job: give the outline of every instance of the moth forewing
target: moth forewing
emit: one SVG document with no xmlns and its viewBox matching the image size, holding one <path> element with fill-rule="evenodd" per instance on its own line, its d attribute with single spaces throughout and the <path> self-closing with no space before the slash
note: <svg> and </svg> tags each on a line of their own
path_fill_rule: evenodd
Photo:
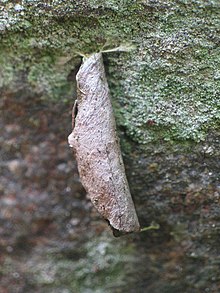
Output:
<svg viewBox="0 0 220 293">
<path fill-rule="evenodd" d="M 73 128 L 72 132 L 69 136 L 69 143 L 74 149 L 78 166 L 79 173 L 82 184 L 86 190 L 92 202 L 102 216 L 107 220 L 114 231 L 118 232 L 122 234 L 140 230 L 138 219 L 129 189 L 117 135 L 114 115 L 110 99 L 108 84 L 106 79 L 104 67 L 101 53 L 95 53 L 84 60 L 76 76 L 78 92 L 77 97 L 77 112 L 75 108 L 73 118 Z"/>
</svg>

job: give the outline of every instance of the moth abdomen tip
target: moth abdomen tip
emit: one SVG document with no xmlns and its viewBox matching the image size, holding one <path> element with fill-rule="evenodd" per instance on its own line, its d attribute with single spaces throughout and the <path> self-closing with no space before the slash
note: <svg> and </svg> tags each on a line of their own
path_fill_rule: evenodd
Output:
<svg viewBox="0 0 220 293">
<path fill-rule="evenodd" d="M 112 231 L 113 235 L 113 236 L 118 237 L 129 234 L 136 232 L 140 232 L 140 226 L 139 224 L 135 227 L 133 228 L 129 227 L 131 228 L 126 227 L 119 229 L 118 229 L 114 227 L 113 226 L 108 219 L 105 219 L 110 227 Z"/>
</svg>

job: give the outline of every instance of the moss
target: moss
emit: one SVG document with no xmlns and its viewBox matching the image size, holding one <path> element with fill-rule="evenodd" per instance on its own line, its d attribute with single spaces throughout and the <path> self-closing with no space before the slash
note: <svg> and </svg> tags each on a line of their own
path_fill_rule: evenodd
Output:
<svg viewBox="0 0 220 293">
<path fill-rule="evenodd" d="M 121 42 L 129 41 L 137 45 L 137 49 L 129 54 L 121 54 L 113 53 L 106 56 L 111 92 L 117 108 L 118 118 L 118 124 L 124 127 L 128 135 L 138 143 L 145 144 L 151 141 L 192 140 L 198 141 L 204 139 L 209 129 L 219 125 L 220 111 L 219 97 L 220 87 L 219 68 L 220 58 L 218 42 L 219 19 L 218 1 L 155 1 L 122 1 L 116 0 L 102 1 L 96 0 L 72 2 L 68 4 L 58 1 L 25 1 L 15 4 L 6 1 L 2 4 L 1 41 L 0 55 L 2 67 L 1 74 L 1 86 L 7 86 L 15 80 L 21 71 L 26 73 L 27 82 L 33 90 L 49 98 L 66 98 L 71 95 L 73 88 L 67 80 L 67 76 L 76 64 L 76 58 L 77 52 L 89 53 L 100 50 L 104 46 L 114 47 Z M 71 61 L 60 66 L 56 66 L 61 58 L 66 58 Z M 6 51 L 8 55 L 5 60 Z"/>
</svg>

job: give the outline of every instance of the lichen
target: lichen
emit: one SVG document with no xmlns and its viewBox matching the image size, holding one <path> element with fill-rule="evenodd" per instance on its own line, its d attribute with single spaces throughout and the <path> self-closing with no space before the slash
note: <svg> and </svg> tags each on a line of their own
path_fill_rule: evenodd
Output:
<svg viewBox="0 0 220 293">
<path fill-rule="evenodd" d="M 35 91 L 49 98 L 70 98 L 73 88 L 67 77 L 76 64 L 77 52 L 89 53 L 98 51 L 106 45 L 113 47 L 122 42 L 128 41 L 136 45 L 137 49 L 129 53 L 114 53 L 104 54 L 112 96 L 115 104 L 118 117 L 117 123 L 123 126 L 129 136 L 138 143 L 145 144 L 151 141 L 193 140 L 197 141 L 204 140 L 210 128 L 219 126 L 220 110 L 219 94 L 220 90 L 220 78 L 219 67 L 220 63 L 219 34 L 220 21 L 219 12 L 219 1 L 188 1 L 184 0 L 171 2 L 167 0 L 149 1 L 130 1 L 112 0 L 106 1 L 92 0 L 63 3 L 63 1 L 19 1 L 15 4 L 10 1 L 2 1 L 0 23 L 1 37 L 0 55 L 1 65 L 1 86 L 11 86 L 21 72 L 25 72 L 26 79 L 22 81 Z M 60 58 L 66 58 L 71 61 L 59 66 L 54 65 L 59 63 Z"/>
<path fill-rule="evenodd" d="M 127 245 L 123 240 L 122 243 L 117 243 L 114 239 L 109 237 L 106 233 L 92 238 L 82 245 L 80 249 L 72 248 L 73 259 L 61 254 L 59 249 L 56 247 L 48 249 L 47 255 L 42 256 L 36 267 L 30 260 L 27 264 L 29 271 L 32 276 L 32 286 L 36 284 L 42 288 L 44 288 L 44 292 L 50 292 L 54 290 L 65 290 L 68 292 L 111 292 L 125 281 L 124 279 L 129 270 L 123 272 L 123 266 L 129 262 L 132 264 L 134 260 L 131 255 L 132 255 L 134 247 L 131 245 Z M 126 245 L 124 248 L 122 244 Z"/>
</svg>

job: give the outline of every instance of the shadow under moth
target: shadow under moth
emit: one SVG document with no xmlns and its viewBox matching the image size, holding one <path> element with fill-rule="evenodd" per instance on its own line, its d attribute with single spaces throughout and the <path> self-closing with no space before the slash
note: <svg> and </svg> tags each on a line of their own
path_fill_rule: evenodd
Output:
<svg viewBox="0 0 220 293">
<path fill-rule="evenodd" d="M 68 138 L 69 145 L 73 148 L 76 158 L 81 181 L 93 204 L 101 215 L 107 220 L 112 229 L 115 236 L 119 236 L 131 232 L 140 231 L 140 227 L 135 209 L 130 192 L 126 176 L 119 144 L 119 140 L 116 131 L 116 125 L 110 98 L 109 90 L 102 58 L 102 53 L 95 53 L 85 58 L 76 76 L 77 86 L 77 99 L 74 105 L 72 113 L 72 132 Z"/>
</svg>

